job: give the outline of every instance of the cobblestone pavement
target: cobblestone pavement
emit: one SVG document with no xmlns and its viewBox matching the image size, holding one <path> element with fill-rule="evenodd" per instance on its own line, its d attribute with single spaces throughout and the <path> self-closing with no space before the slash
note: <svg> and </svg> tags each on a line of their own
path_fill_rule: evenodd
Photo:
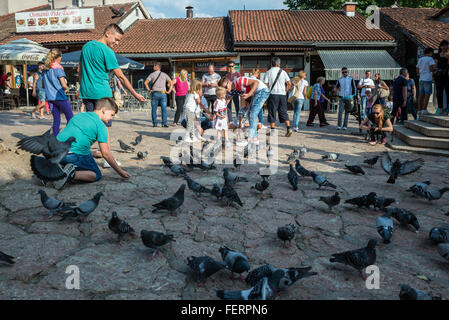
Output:
<svg viewBox="0 0 449 320">
<path fill-rule="evenodd" d="M 249 188 L 260 180 L 256 165 L 243 165 L 240 174 L 248 177 L 250 182 L 239 184 L 236 189 L 244 204 L 243 208 L 224 207 L 209 196 L 194 198 L 192 192 L 186 188 L 186 197 L 178 218 L 165 213 L 152 213 L 151 205 L 174 193 L 184 180 L 173 176 L 162 166 L 160 155 L 170 155 L 170 147 L 176 144 L 168 139 L 173 128 L 153 128 L 148 112 L 120 113 L 111 130 L 113 154 L 132 176 L 129 180 L 122 179 L 111 169 L 101 169 L 105 177 L 97 183 L 70 185 L 59 191 L 43 188 L 49 195 L 65 201 L 81 202 L 101 190 L 104 194 L 99 206 L 91 215 L 92 223 L 60 222 L 58 216 L 46 221 L 37 192 L 41 187 L 32 182 L 28 153 L 16 149 L 15 144 L 24 135 L 38 135 L 50 127 L 51 120 L 34 120 L 20 111 L 0 113 L 0 211 L 0 250 L 16 257 L 16 264 L 12 267 L 0 266 L 0 299 L 216 299 L 215 289 L 246 289 L 244 282 L 230 279 L 230 272 L 223 270 L 208 279 L 205 287 L 198 288 L 191 278 L 185 261 L 189 255 L 207 255 L 219 259 L 218 247 L 226 245 L 248 255 L 252 269 L 268 262 L 278 267 L 311 266 L 319 275 L 301 280 L 281 295 L 279 299 L 398 299 L 400 284 L 407 283 L 414 287 L 449 297 L 449 263 L 442 258 L 427 239 L 430 228 L 437 226 L 448 226 L 449 194 L 434 202 L 412 198 L 405 190 L 416 182 L 430 180 L 435 188 L 449 185 L 448 159 L 390 151 L 391 156 L 407 160 L 423 157 L 426 165 L 416 173 L 399 178 L 395 185 L 386 184 L 387 176 L 378 163 L 374 169 L 366 168 L 366 176 L 356 176 L 344 170 L 344 163 L 357 164 L 386 150 L 383 145 L 369 146 L 363 138 L 349 133 L 359 131 L 353 119 L 348 131 L 336 131 L 336 114 L 327 115 L 332 126 L 324 128 L 305 128 L 303 122 L 308 113 L 303 112 L 301 132 L 285 139 L 285 126 L 279 126 L 279 170 L 270 180 L 271 197 L 262 198 Z M 343 200 L 371 192 L 396 198 L 395 206 L 410 210 L 417 215 L 421 225 L 419 234 L 396 223 L 392 243 L 388 245 L 383 244 L 375 228 L 375 220 L 382 212 L 345 205 Z M 321 174 L 337 185 L 343 201 L 331 214 L 319 197 L 333 194 L 332 190 L 317 190 L 311 179 L 300 179 L 299 191 L 292 191 L 287 180 L 286 154 L 305 144 L 309 151 L 302 165 Z M 371 237 L 379 240 L 376 265 L 380 268 L 380 290 L 368 290 L 356 271 L 350 267 L 329 263 L 330 254 L 364 246 Z M 106 226 L 113 209 L 139 233 L 141 229 L 172 233 L 177 241 L 166 246 L 152 261 L 146 260 L 152 251 L 144 246 L 139 237 L 125 241 L 121 247 L 117 245 L 116 237 Z M 131 142 L 139 134 L 143 134 L 143 142 L 136 149 L 150 152 L 146 161 L 138 161 L 135 154 L 120 153 L 117 139 Z M 196 169 L 188 174 L 195 180 L 210 188 L 214 182 L 222 183 L 222 165 L 215 171 L 203 172 Z M 283 248 L 276 236 L 277 227 L 289 223 L 299 227 L 291 248 Z M 75 264 L 80 268 L 80 290 L 66 290 L 66 267 Z M 326 152 L 340 152 L 343 162 L 322 162 L 320 156 Z M 430 281 L 420 280 L 419 275 L 425 275 Z M 170 110 L 169 120 L 174 116 Z"/>
</svg>

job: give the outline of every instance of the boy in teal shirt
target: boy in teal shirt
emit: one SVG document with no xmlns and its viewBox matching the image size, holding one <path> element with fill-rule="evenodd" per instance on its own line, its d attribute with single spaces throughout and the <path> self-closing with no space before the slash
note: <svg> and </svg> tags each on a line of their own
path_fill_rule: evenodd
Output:
<svg viewBox="0 0 449 320">
<path fill-rule="evenodd" d="M 73 117 L 66 127 L 56 138 L 60 141 L 65 141 L 70 137 L 75 137 L 77 141 L 72 144 L 70 151 L 65 158 L 61 161 L 61 165 L 72 164 L 74 168 L 69 170 L 66 177 L 60 180 L 56 181 L 54 187 L 59 190 L 65 185 L 67 181 L 88 182 L 93 182 L 101 179 L 102 175 L 100 170 L 90 151 L 92 145 L 97 140 L 103 157 L 114 170 L 121 176 L 128 179 L 131 175 L 119 167 L 111 153 L 108 143 L 108 132 L 105 123 L 111 120 L 118 110 L 116 103 L 112 98 L 102 98 L 97 101 L 94 112 L 80 113 Z"/>
</svg>

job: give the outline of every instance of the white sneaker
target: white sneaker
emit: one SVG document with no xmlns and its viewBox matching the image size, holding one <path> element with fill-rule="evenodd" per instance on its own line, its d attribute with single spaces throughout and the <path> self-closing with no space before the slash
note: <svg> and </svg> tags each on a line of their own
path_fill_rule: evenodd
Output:
<svg viewBox="0 0 449 320">
<path fill-rule="evenodd" d="M 339 126 L 337 126 L 337 130 L 341 130 L 341 127 Z"/>
<path fill-rule="evenodd" d="M 262 124 L 261 130 L 262 129 L 266 129 L 268 127 Z"/>
<path fill-rule="evenodd" d="M 200 135 L 197 135 L 196 137 L 197 141 L 205 141 L 207 140 Z"/>
<path fill-rule="evenodd" d="M 245 146 L 249 143 L 245 140 L 240 140 L 242 141 L 239 141 L 235 144 L 238 146 Z"/>
<path fill-rule="evenodd" d="M 343 130 L 347 130 L 347 127 L 343 127 Z"/>
</svg>

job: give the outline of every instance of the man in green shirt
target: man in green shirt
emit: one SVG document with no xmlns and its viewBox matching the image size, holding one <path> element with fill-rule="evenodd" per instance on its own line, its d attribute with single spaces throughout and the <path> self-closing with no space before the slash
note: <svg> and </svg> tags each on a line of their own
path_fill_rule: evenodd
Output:
<svg viewBox="0 0 449 320">
<path fill-rule="evenodd" d="M 122 38 L 124 33 L 122 29 L 116 24 L 110 24 L 105 29 L 102 36 L 99 40 L 93 40 L 86 43 L 82 49 L 78 71 L 80 79 L 80 86 L 79 97 L 83 102 L 85 106 L 85 110 L 91 112 L 95 110 L 95 106 L 98 100 L 105 97 L 114 97 L 109 83 L 109 75 L 111 71 L 122 83 L 125 87 L 138 101 L 143 102 L 147 101 L 144 97 L 136 92 L 129 81 L 123 73 L 119 66 L 113 49 L 119 42 Z M 107 128 L 111 126 L 111 120 L 106 123 Z M 110 137 L 107 142 L 110 144 Z M 95 156 L 100 156 L 97 152 Z"/>
<path fill-rule="evenodd" d="M 131 175 L 119 167 L 111 153 L 108 143 L 108 132 L 105 123 L 111 120 L 118 110 L 116 103 L 112 98 L 102 98 L 97 101 L 96 108 L 93 112 L 80 113 L 74 116 L 63 131 L 56 137 L 60 141 L 65 141 L 70 137 L 75 137 L 77 141 L 72 144 L 70 151 L 65 158 L 61 161 L 61 165 L 65 166 L 70 163 L 75 167 L 67 173 L 67 177 L 54 182 L 54 188 L 61 189 L 68 181 L 91 182 L 98 181 L 102 176 L 101 172 L 90 151 L 91 145 L 98 141 L 100 150 L 103 157 L 112 168 L 121 176 L 128 179 Z"/>
</svg>

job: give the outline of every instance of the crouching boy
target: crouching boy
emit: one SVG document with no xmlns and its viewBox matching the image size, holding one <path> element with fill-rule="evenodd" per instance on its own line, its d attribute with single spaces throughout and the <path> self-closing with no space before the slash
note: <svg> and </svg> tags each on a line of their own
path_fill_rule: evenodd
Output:
<svg viewBox="0 0 449 320">
<path fill-rule="evenodd" d="M 124 178 L 129 178 L 131 175 L 119 167 L 112 155 L 108 142 L 108 131 L 105 123 L 109 122 L 118 111 L 118 107 L 112 98 L 102 98 L 97 101 L 94 112 L 79 113 L 73 117 L 66 127 L 56 138 L 60 141 L 64 141 L 71 137 L 75 137 L 77 141 L 72 144 L 70 151 L 67 155 L 61 162 L 64 167 L 64 172 L 68 168 L 67 176 L 60 180 L 56 181 L 54 187 L 60 190 L 68 181 L 79 182 L 92 182 L 100 180 L 102 175 L 100 170 L 90 151 L 91 146 L 97 141 L 103 157 L 107 162 L 118 174 Z"/>
</svg>

